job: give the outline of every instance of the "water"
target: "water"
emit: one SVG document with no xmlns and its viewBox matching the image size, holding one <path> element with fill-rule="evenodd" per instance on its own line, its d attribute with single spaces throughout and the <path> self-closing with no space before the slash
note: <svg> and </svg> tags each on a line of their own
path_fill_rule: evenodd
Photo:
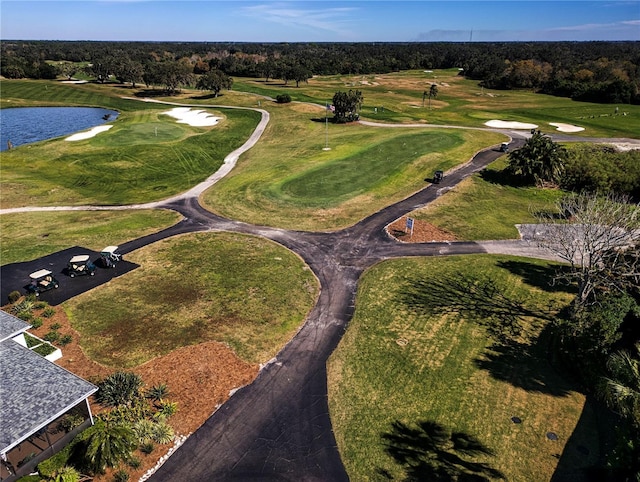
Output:
<svg viewBox="0 0 640 482">
<path fill-rule="evenodd" d="M 119 112 L 107 109 L 86 107 L 26 107 L 16 108 L 0 109 L 0 151 L 7 150 L 9 140 L 14 147 L 62 136 L 65 136 L 113 121 L 117 118 Z M 109 115 L 108 119 L 103 118 Z"/>
</svg>

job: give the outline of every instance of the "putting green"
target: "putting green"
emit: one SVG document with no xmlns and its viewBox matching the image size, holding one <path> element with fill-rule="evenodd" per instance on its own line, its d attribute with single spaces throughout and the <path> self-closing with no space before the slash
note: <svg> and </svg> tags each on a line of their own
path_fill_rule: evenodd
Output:
<svg viewBox="0 0 640 482">
<path fill-rule="evenodd" d="M 283 199 L 294 198 L 308 206 L 327 206 L 340 204 L 346 200 L 373 189 L 380 184 L 387 183 L 388 179 L 426 153 L 447 150 L 461 145 L 463 141 L 457 132 L 431 131 L 402 135 L 378 144 L 370 146 L 350 156 L 339 159 L 286 180 L 275 189 Z"/>
<path fill-rule="evenodd" d="M 120 129 L 114 131 L 110 137 L 102 142 L 104 145 L 120 146 L 146 144 L 156 144 L 177 141 L 191 134 L 193 130 L 172 122 L 150 122 L 141 124 L 129 124 Z"/>
</svg>

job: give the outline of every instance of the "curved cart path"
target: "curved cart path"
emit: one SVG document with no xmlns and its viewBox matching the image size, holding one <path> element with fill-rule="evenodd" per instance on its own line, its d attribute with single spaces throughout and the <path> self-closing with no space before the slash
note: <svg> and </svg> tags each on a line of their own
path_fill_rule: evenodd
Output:
<svg viewBox="0 0 640 482">
<path fill-rule="evenodd" d="M 120 249 L 125 254 L 155 241 L 182 233 L 198 231 L 228 231 L 263 236 L 281 244 L 300 255 L 318 277 L 321 289 L 318 301 L 295 337 L 260 372 L 255 381 L 239 390 L 206 421 L 151 477 L 151 481 L 222 481 L 226 480 L 295 481 L 344 481 L 348 480 L 336 446 L 328 410 L 326 376 L 326 362 L 340 340 L 353 313 L 358 280 L 364 270 L 385 259 L 410 256 L 434 256 L 479 253 L 505 253 L 544 258 L 546 253 L 522 240 L 504 241 L 402 244 L 388 236 L 385 229 L 388 224 L 444 194 L 464 178 L 483 168 L 504 153 L 489 149 L 477 153 L 472 160 L 446 175 L 441 184 L 428 186 L 411 196 L 370 216 L 351 227 L 332 233 L 298 232 L 248 224 L 223 218 L 205 210 L 198 203 L 198 196 L 230 170 L 240 154 L 257 142 L 270 118 L 266 111 L 255 109 L 262 113 L 262 121 L 248 142 L 226 158 L 223 169 L 186 193 L 163 201 L 132 206 L 105 207 L 87 206 L 76 207 L 24 208 L 0 211 L 0 213 L 36 210 L 60 210 L 165 208 L 177 211 L 185 217 L 181 222 L 160 232 L 124 243 Z M 505 133 L 513 138 L 512 148 L 522 147 L 527 132 L 486 129 Z M 3 267 L 2 278 L 9 275 Z"/>
</svg>

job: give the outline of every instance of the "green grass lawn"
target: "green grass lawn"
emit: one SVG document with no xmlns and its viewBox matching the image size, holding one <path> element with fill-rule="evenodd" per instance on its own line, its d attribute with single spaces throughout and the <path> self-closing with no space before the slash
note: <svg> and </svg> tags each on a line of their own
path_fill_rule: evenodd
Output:
<svg viewBox="0 0 640 482">
<path fill-rule="evenodd" d="M 565 192 L 558 189 L 545 189 L 532 186 L 518 187 L 510 185 L 501 172 L 507 163 L 506 156 L 492 163 L 488 168 L 466 179 L 445 195 L 440 197 L 426 207 L 410 213 L 415 219 L 427 221 L 456 235 L 459 240 L 519 239 L 519 235 L 515 224 L 536 223 L 534 213 L 541 210 L 548 210 Z"/>
<path fill-rule="evenodd" d="M 139 211 L 80 211 L 58 212 L 39 212 L 8 214 L 0 215 L 0 231 L 2 235 L 2 242 L 0 246 L 0 265 L 11 263 L 27 261 L 75 246 L 81 246 L 98 251 L 110 244 L 118 245 L 136 238 L 159 231 L 180 221 L 180 215 L 172 211 L 160 210 L 141 210 Z"/>
<path fill-rule="evenodd" d="M 242 157 L 234 170 L 203 196 L 204 204 L 219 214 L 252 223 L 307 230 L 328 230 L 347 226 L 388 205 L 412 194 L 426 185 L 425 180 L 437 169 L 447 170 L 468 161 L 482 147 L 504 141 L 504 136 L 489 132 L 417 128 L 388 129 L 356 125 L 324 124 L 324 109 L 303 104 L 287 104 L 271 109 L 272 121 L 258 145 Z M 323 150 L 328 140 L 331 151 Z"/>
<path fill-rule="evenodd" d="M 209 106 L 217 104 L 261 106 L 274 114 L 264 139 L 241 162 L 252 171 L 237 169 L 236 178 L 207 198 L 207 204 L 224 215 L 236 215 L 244 220 L 289 227 L 304 219 L 308 229 L 331 229 L 347 225 L 422 187 L 422 170 L 431 171 L 436 163 L 448 168 L 471 157 L 466 154 L 504 139 L 491 133 L 463 133 L 437 130 L 443 136 L 462 136 L 462 146 L 432 144 L 428 159 L 423 149 L 414 149 L 414 154 L 398 148 L 390 138 L 404 134 L 357 126 L 323 126 L 324 106 L 337 90 L 358 89 L 363 92 L 362 118 L 395 123 L 425 123 L 482 126 L 487 120 L 498 119 L 539 123 L 543 131 L 554 132 L 548 122 L 568 122 L 587 127 L 579 136 L 631 136 L 640 130 L 640 107 L 623 105 L 619 116 L 613 116 L 614 106 L 578 102 L 524 91 L 491 91 L 479 88 L 476 82 L 459 77 L 456 69 L 430 72 L 413 71 L 361 76 L 316 76 L 298 87 L 256 79 L 235 79 L 234 89 L 216 98 L 204 92 L 185 89 L 178 95 L 159 99 Z M 3 207 L 40 204 L 121 204 L 161 199 L 187 189 L 216 170 L 225 155 L 243 142 L 259 118 L 257 113 L 212 109 L 225 118 L 221 125 L 210 129 L 183 126 L 160 114 L 169 107 L 122 98 L 146 94 L 144 86 L 136 89 L 116 84 L 67 84 L 51 81 L 3 81 L 0 106 L 41 105 L 92 105 L 116 109 L 121 113 L 114 128 L 91 139 L 72 144 L 58 140 L 43 142 L 2 155 L 3 174 L 1 200 Z M 296 101 L 320 104 L 317 108 L 307 104 L 279 105 L 261 96 L 272 96 L 287 91 Z M 421 94 L 432 83 L 438 84 L 439 94 L 428 107 Z M 375 149 L 389 151 L 389 163 L 384 163 L 387 157 L 374 158 Z M 452 157 L 434 162 L 433 156 Z M 327 142 L 332 151 L 321 151 Z"/>
<path fill-rule="evenodd" d="M 562 462 L 585 466 L 596 461 L 599 447 L 589 414 L 583 414 L 585 397 L 548 362 L 549 346 L 545 334 L 546 318 L 571 300 L 572 294 L 549 284 L 553 267 L 546 262 L 511 257 L 482 255 L 454 257 L 387 261 L 369 270 L 361 280 L 354 317 L 328 365 L 329 406 L 339 449 L 351 480 L 366 481 L 402 480 L 411 464 L 420 476 L 411 480 L 434 480 L 429 464 L 452 459 L 452 443 L 444 443 L 436 452 L 431 444 L 432 427 L 458 433 L 459 440 L 474 439 L 487 451 L 472 455 L 457 453 L 464 461 L 481 463 L 499 471 L 511 482 L 549 481 L 558 465 L 558 460 L 580 420 L 580 444 L 589 449 L 589 455 Z M 545 437 L 550 430 L 559 436 L 553 443 Z M 453 307 L 454 312 L 441 312 L 438 307 Z M 469 312 L 456 315 L 456 305 Z M 512 423 L 513 416 L 521 417 L 522 424 Z M 523 311 L 515 323 L 512 314 Z M 483 291 L 488 285 L 495 290 Z M 506 337 L 500 343 L 498 335 Z"/>
<path fill-rule="evenodd" d="M 549 122 L 575 124 L 586 128 L 574 136 L 637 137 L 640 130 L 640 106 L 630 105 L 619 105 L 619 115 L 614 115 L 615 105 L 576 102 L 569 99 L 539 94 L 525 90 L 514 90 L 510 91 L 483 89 L 474 81 L 458 76 L 458 69 L 427 71 L 420 70 L 371 75 L 355 75 L 317 76 L 296 88 L 290 84 L 286 86 L 280 81 L 265 83 L 263 79 L 235 79 L 234 90 L 244 91 L 275 98 L 279 93 L 288 93 L 295 101 L 314 102 L 322 105 L 331 100 L 336 91 L 361 90 L 364 100 L 361 115 L 363 119 L 397 123 L 425 122 L 443 125 L 447 124 L 482 127 L 486 121 L 494 119 L 536 123 L 543 132 L 552 133 L 557 131 Z M 438 96 L 431 100 L 431 110 L 426 100 L 423 107 L 422 93 L 434 83 L 438 86 Z"/>
<path fill-rule="evenodd" d="M 139 203 L 162 199 L 182 192 L 205 179 L 219 168 L 225 156 L 244 143 L 259 121 L 260 115 L 253 111 L 230 110 L 223 112 L 212 109 L 212 113 L 224 118 L 218 125 L 211 127 L 191 127 L 185 124 L 177 124 L 174 119 L 164 114 L 170 108 L 156 105 L 156 110 L 123 111 L 110 130 L 87 140 L 69 142 L 59 139 L 41 142 L 3 152 L 1 164 L 3 175 L 0 198 L 3 208 L 30 205 L 69 205 L 88 204 L 105 205 Z"/>
<path fill-rule="evenodd" d="M 131 253 L 126 259 L 142 266 L 126 275 L 72 299 L 62 304 L 74 328 L 81 333 L 81 346 L 90 358 L 115 369 L 131 368 L 181 347 L 214 340 L 228 344 L 243 360 L 253 363 L 267 362 L 293 336 L 316 301 L 319 287 L 313 274 L 295 254 L 268 240 L 243 235 L 198 233 L 165 240 Z"/>
</svg>

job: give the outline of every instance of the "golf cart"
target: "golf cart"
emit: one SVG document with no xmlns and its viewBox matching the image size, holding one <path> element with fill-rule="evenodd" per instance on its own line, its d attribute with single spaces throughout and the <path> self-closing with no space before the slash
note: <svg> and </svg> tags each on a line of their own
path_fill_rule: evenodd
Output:
<svg viewBox="0 0 640 482">
<path fill-rule="evenodd" d="M 27 288 L 28 293 L 36 296 L 45 291 L 59 287 L 59 283 L 50 270 L 45 269 L 41 269 L 30 274 L 29 276 L 31 281 Z"/>
<path fill-rule="evenodd" d="M 443 171 L 439 170 L 436 170 L 433 177 L 433 183 L 435 183 L 436 184 L 441 182 L 444 176 L 444 175 Z"/>
<path fill-rule="evenodd" d="M 500 152 L 508 152 L 509 148 L 509 143 L 505 142 L 502 142 L 500 148 Z"/>
<path fill-rule="evenodd" d="M 90 261 L 90 255 L 77 255 L 72 257 L 67 266 L 67 271 L 68 275 L 72 278 L 76 276 L 84 275 L 88 275 L 92 276 L 95 274 L 96 268 L 95 264 Z"/>
<path fill-rule="evenodd" d="M 107 268 L 114 268 L 117 262 L 118 262 L 122 259 L 122 255 L 117 252 L 119 246 L 106 246 L 101 252 L 101 257 L 103 266 Z"/>
</svg>

